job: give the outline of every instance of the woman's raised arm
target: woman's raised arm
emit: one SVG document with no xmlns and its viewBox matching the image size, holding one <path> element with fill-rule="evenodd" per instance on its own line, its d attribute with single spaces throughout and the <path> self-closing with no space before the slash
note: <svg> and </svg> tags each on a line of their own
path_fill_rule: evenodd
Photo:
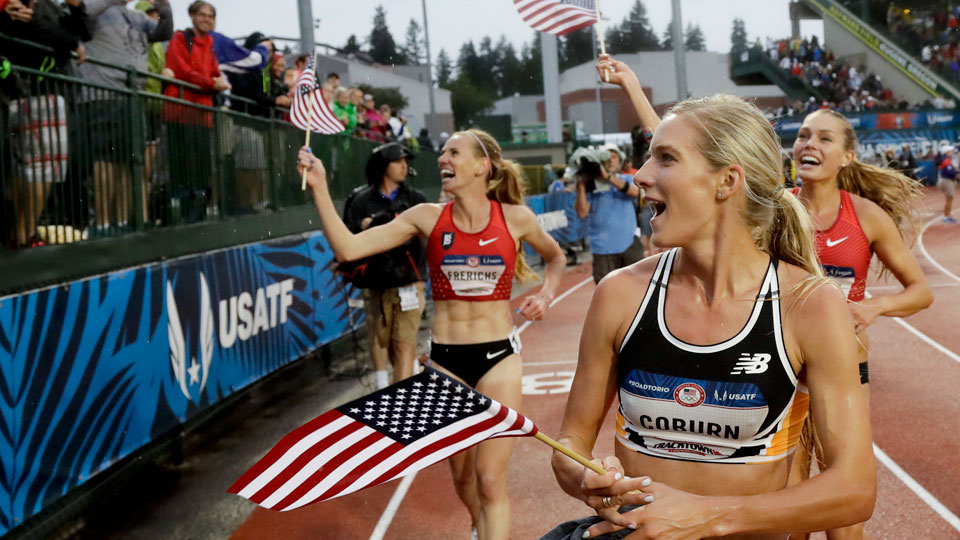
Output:
<svg viewBox="0 0 960 540">
<path fill-rule="evenodd" d="M 298 155 L 298 172 L 307 171 L 307 182 L 313 193 L 315 203 L 322 225 L 324 235 L 332 248 L 337 260 L 341 262 L 355 260 L 389 250 L 424 232 L 425 223 L 431 223 L 430 217 L 433 212 L 430 204 L 421 204 L 407 210 L 388 223 L 365 230 L 357 234 L 353 234 L 344 223 L 337 212 L 329 192 L 326 174 L 322 161 L 314 156 L 308 147 L 302 147 Z"/>
</svg>

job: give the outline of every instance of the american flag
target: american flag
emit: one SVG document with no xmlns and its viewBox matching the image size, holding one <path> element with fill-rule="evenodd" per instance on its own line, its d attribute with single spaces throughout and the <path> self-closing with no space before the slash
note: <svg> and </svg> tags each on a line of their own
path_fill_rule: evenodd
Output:
<svg viewBox="0 0 960 540">
<path fill-rule="evenodd" d="M 597 22 L 596 8 L 594 0 L 514 0 L 515 7 L 525 22 L 535 30 L 560 36 L 585 27 Z"/>
<path fill-rule="evenodd" d="M 293 102 L 290 115 L 291 122 L 300 129 L 327 134 L 336 134 L 345 130 L 345 126 L 333 113 L 324 99 L 317 81 L 312 57 L 296 82 Z M 311 93 L 313 96 L 311 113 Z"/>
<path fill-rule="evenodd" d="M 415 376 L 327 412 L 287 435 L 228 490 L 270 509 L 285 511 L 344 495 L 416 472 L 490 438 L 537 435 L 537 427 L 522 415 L 446 375 L 428 368 Z"/>
</svg>

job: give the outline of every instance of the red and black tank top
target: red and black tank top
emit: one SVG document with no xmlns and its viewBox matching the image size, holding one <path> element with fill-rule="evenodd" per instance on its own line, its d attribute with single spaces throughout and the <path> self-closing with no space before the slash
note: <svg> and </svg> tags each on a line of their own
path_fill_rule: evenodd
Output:
<svg viewBox="0 0 960 540">
<path fill-rule="evenodd" d="M 445 205 L 428 241 L 427 254 L 433 300 L 492 301 L 510 299 L 517 253 L 516 244 L 509 231 L 499 202 L 490 200 L 490 219 L 486 229 L 477 233 L 470 233 L 459 230 L 453 222 L 453 201 Z"/>
<path fill-rule="evenodd" d="M 815 231 L 815 247 L 825 274 L 839 284 L 850 301 L 863 301 L 870 263 L 873 253 L 868 240 L 857 217 L 851 196 L 848 191 L 840 190 L 841 203 L 838 217 L 829 229 Z M 800 189 L 796 188 L 792 192 L 796 195 Z"/>
</svg>

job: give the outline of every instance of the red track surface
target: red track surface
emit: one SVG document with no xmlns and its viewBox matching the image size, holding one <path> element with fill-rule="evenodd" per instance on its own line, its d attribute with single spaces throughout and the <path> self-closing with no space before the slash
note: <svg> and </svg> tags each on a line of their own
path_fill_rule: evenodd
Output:
<svg viewBox="0 0 960 540">
<path fill-rule="evenodd" d="M 874 515 L 866 527 L 877 539 L 960 539 L 960 492 L 954 488 L 960 484 L 960 405 L 954 397 L 960 387 L 960 318 L 956 308 L 960 300 L 960 226 L 936 222 L 927 228 L 921 240 L 934 264 L 916 247 L 914 252 L 934 288 L 934 306 L 903 321 L 943 347 L 941 351 L 894 320 L 883 318 L 870 328 L 871 412 L 875 445 L 902 470 L 900 477 L 878 460 L 879 495 Z M 397 481 L 291 512 L 280 513 L 257 508 L 231 538 L 240 539 L 409 539 L 414 538 L 469 539 L 470 518 L 455 495 L 447 464 L 438 464 L 417 474 L 402 500 L 397 494 L 393 510 L 386 511 L 401 482 Z M 525 389 L 522 411 L 547 434 L 556 434 L 566 400 L 566 386 L 575 368 L 580 330 L 594 288 L 589 264 L 568 271 L 560 288 L 561 293 L 585 283 L 556 304 L 543 322 L 531 325 L 522 333 Z M 509 467 L 509 489 L 512 506 L 512 539 L 534 539 L 564 520 L 588 515 L 588 509 L 559 490 L 549 467 L 550 449 L 537 440 L 518 438 Z M 613 451 L 612 413 L 599 437 L 597 455 Z M 927 210 L 937 212 L 943 200 L 939 192 L 931 190 L 926 193 Z M 891 280 L 870 282 L 874 295 L 890 294 L 885 288 L 896 284 Z M 905 484 L 903 472 L 930 494 L 926 500 Z M 939 515 L 933 508 L 940 504 L 944 510 Z M 924 224 L 936 217 L 926 215 Z M 374 534 L 379 521 L 382 530 Z"/>
</svg>

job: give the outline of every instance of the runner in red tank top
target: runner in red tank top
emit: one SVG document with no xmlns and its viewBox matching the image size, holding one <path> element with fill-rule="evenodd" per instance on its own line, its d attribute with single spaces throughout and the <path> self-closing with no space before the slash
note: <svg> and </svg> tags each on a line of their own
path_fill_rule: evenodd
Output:
<svg viewBox="0 0 960 540">
<path fill-rule="evenodd" d="M 919 197 L 919 184 L 894 170 L 863 164 L 855 156 L 856 138 L 852 125 L 841 114 L 828 110 L 820 110 L 805 117 L 793 148 L 801 188 L 796 192 L 813 219 L 819 257 L 826 272 L 845 280 L 852 278 L 848 295 L 848 305 L 854 318 L 860 342 L 861 383 L 868 398 L 867 336 L 864 330 L 880 316 L 904 317 L 928 307 L 934 298 L 923 272 L 905 242 L 898 226 L 904 226 L 911 220 L 913 208 Z M 872 253 L 876 253 L 885 270 L 889 270 L 903 286 L 902 290 L 892 295 L 870 296 L 865 294 L 865 280 Z M 861 524 L 827 532 L 830 540 L 857 540 L 868 537 Z M 790 482 L 797 482 L 809 476 L 810 459 L 795 459 Z M 809 449 L 805 457 L 813 455 Z"/>
<path fill-rule="evenodd" d="M 535 276 L 520 254 L 525 241 L 547 261 L 541 291 L 525 298 L 517 312 L 529 320 L 541 320 L 554 295 L 565 266 L 565 258 L 558 244 L 542 229 L 532 210 L 524 205 L 520 170 L 515 163 L 502 159 L 502 150 L 490 135 L 480 130 L 459 131 L 448 139 L 438 160 L 444 192 L 454 197 L 449 204 L 423 203 L 407 210 L 388 223 L 352 235 L 340 219 L 330 197 L 323 165 L 306 147 L 299 152 L 298 167 L 306 172 L 326 237 L 338 261 L 354 260 L 393 248 L 416 236 L 428 239 L 428 257 L 435 308 L 432 331 L 431 358 L 432 366 L 454 375 L 495 400 L 514 409 L 520 409 L 522 365 L 519 353 L 521 348 L 509 304 L 512 279 Z M 509 502 L 506 491 L 506 470 L 514 439 L 502 438 L 481 443 L 450 458 L 457 493 L 469 510 L 478 536 L 485 540 L 506 540 L 509 535 Z"/>
</svg>

